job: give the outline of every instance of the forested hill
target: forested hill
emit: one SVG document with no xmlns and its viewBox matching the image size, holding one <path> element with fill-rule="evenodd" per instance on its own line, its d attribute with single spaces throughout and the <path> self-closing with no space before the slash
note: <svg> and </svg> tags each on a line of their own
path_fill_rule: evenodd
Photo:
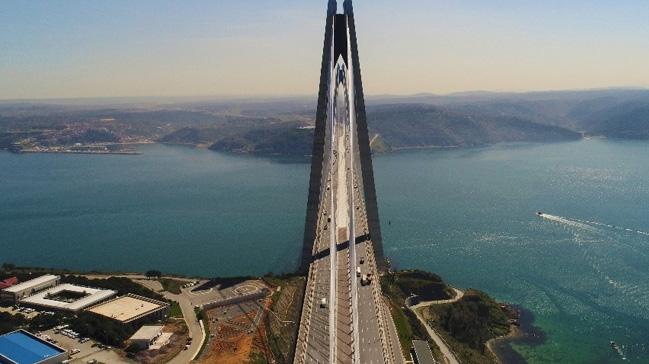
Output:
<svg viewBox="0 0 649 364">
<path fill-rule="evenodd" d="M 518 117 L 502 116 L 490 116 L 482 117 L 444 109 L 433 105 L 408 103 L 388 105 L 373 106 L 368 109 L 368 121 L 373 150 L 382 152 L 401 149 L 435 147 L 457 147 L 480 146 L 504 142 L 550 142 L 580 139 L 581 134 L 564 128 L 532 122 Z M 220 138 L 211 146 L 212 150 L 235 152 L 248 152 L 258 154 L 297 154 L 301 155 L 310 153 L 313 135 L 311 130 L 298 128 L 292 125 L 284 125 L 244 131 L 237 135 Z"/>
<path fill-rule="evenodd" d="M 370 107 L 368 111 L 369 128 L 374 133 L 379 134 L 385 143 L 393 148 L 468 146 L 477 146 L 505 142 L 548 142 L 580 139 L 580 134 L 564 128 L 536 123 L 516 116 L 473 115 L 459 111 L 451 111 L 441 107 L 424 104 L 395 104 Z"/>
</svg>

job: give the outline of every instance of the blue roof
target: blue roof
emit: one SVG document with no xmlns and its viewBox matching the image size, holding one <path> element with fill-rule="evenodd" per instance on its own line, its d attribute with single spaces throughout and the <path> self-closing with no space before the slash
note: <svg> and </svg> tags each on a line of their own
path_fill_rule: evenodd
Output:
<svg viewBox="0 0 649 364">
<path fill-rule="evenodd" d="M 34 364 L 55 356 L 59 355 L 65 351 L 57 347 L 35 337 L 24 331 L 17 331 L 0 336 L 0 357 L 4 357 L 17 363 L 24 364 Z"/>
</svg>

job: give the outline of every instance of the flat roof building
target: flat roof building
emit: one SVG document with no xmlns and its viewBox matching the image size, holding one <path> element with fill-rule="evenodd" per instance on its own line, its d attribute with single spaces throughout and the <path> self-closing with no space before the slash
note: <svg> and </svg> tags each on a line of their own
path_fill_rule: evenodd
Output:
<svg viewBox="0 0 649 364">
<path fill-rule="evenodd" d="M 68 359 L 68 355 L 66 350 L 41 339 L 24 330 L 19 330 L 0 336 L 0 363 L 7 364 L 59 364 Z"/>
<path fill-rule="evenodd" d="M 113 319 L 122 323 L 130 323 L 145 318 L 154 318 L 163 319 L 167 314 L 170 306 L 168 303 L 132 294 L 116 298 L 106 302 L 91 307 L 86 310 L 92 313 Z"/>
<path fill-rule="evenodd" d="M 136 345 L 142 349 L 148 349 L 150 345 L 152 345 L 158 337 L 162 334 L 163 326 L 142 326 L 129 340 L 131 343 Z"/>
<path fill-rule="evenodd" d="M 33 279 L 20 283 L 4 289 L 0 293 L 0 300 L 6 301 L 4 300 L 12 301 L 15 303 L 24 298 L 28 297 L 46 289 L 56 286 L 60 280 L 60 276 L 52 275 L 44 275 Z"/>
<path fill-rule="evenodd" d="M 437 362 L 434 358 L 428 342 L 420 340 L 413 340 L 413 350 L 414 354 L 413 356 L 413 360 L 415 364 L 437 364 Z"/>
<path fill-rule="evenodd" d="M 20 300 L 20 303 L 25 305 L 42 307 L 50 309 L 77 312 L 91 306 L 106 300 L 116 295 L 118 293 L 112 290 L 92 288 L 67 284 L 62 284 Z"/>
</svg>

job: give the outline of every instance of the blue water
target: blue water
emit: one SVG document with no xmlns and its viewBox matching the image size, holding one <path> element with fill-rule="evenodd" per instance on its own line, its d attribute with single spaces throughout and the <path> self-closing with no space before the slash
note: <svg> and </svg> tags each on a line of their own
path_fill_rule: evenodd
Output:
<svg viewBox="0 0 649 364">
<path fill-rule="evenodd" d="M 0 260 L 35 265 L 118 271 L 139 270 L 154 268 L 173 273 L 211 275 L 256 274 L 291 270 L 298 263 L 304 219 L 307 164 L 280 164 L 262 159 L 228 156 L 197 149 L 154 145 L 140 147 L 144 155 L 136 156 L 107 155 L 103 156 L 41 154 L 14 155 L 0 152 Z"/>
<path fill-rule="evenodd" d="M 383 155 L 374 159 L 386 254 L 398 268 L 421 268 L 436 272 L 456 286 L 479 288 L 500 299 L 523 305 L 535 314 L 535 324 L 546 332 L 546 343 L 536 346 L 517 344 L 514 348 L 532 363 L 614 363 L 623 361 L 609 346 L 609 339 L 619 343 L 630 362 L 649 364 L 649 143 L 588 140 L 544 145 L 504 145 L 480 149 L 432 150 Z M 203 275 L 228 275 L 288 271 L 294 268 L 299 257 L 308 179 L 307 163 L 283 163 L 261 158 L 230 156 L 197 149 L 154 145 L 141 147 L 142 156 L 18 155 L 0 153 L 0 262 L 102 270 L 133 270 L 160 269 L 167 272 Z M 538 210 L 548 213 L 546 218 L 535 216 Z"/>
</svg>

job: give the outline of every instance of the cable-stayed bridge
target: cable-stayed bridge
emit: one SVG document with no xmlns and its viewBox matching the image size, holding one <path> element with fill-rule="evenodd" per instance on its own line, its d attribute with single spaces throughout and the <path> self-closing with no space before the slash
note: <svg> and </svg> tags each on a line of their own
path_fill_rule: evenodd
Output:
<svg viewBox="0 0 649 364">
<path fill-rule="evenodd" d="M 387 267 L 383 252 L 360 67 L 352 1 L 344 0 L 342 14 L 337 14 L 337 1 L 330 0 L 328 4 L 310 180 L 301 269 L 308 274 L 294 363 L 404 363 L 395 327 L 387 304 L 381 292 L 379 276 Z"/>
</svg>

